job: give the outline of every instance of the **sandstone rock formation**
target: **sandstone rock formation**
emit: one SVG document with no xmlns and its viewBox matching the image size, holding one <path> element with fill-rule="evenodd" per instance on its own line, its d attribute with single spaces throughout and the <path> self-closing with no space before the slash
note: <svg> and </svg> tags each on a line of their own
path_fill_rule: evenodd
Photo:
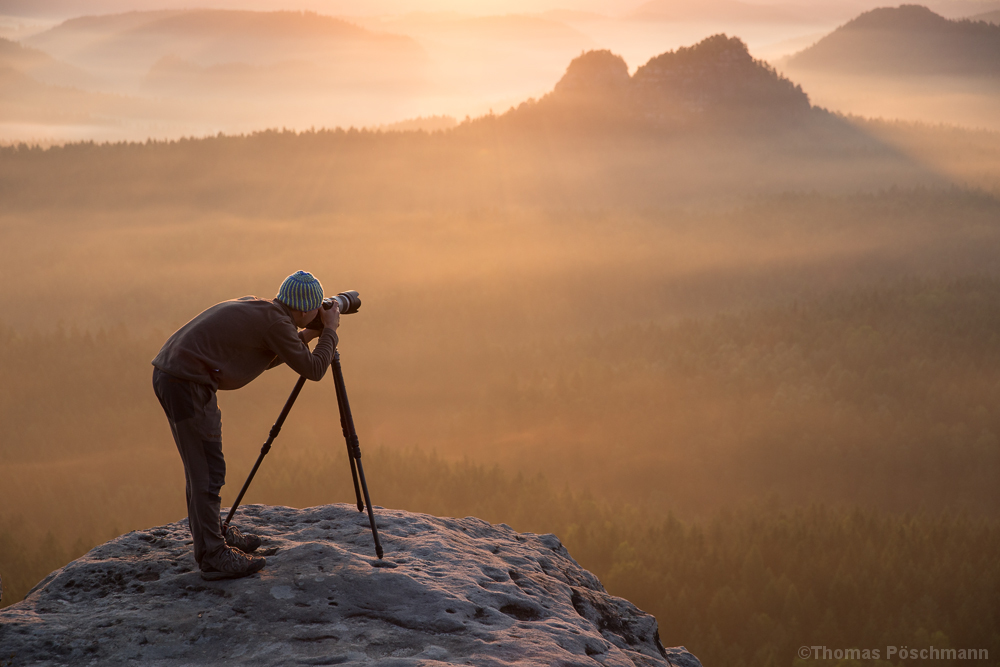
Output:
<svg viewBox="0 0 1000 667">
<path fill-rule="evenodd" d="M 607 594 L 595 576 L 580 567 L 554 535 L 523 534 L 473 518 L 449 519 L 382 509 L 376 511 L 386 558 L 375 560 L 367 516 L 344 504 L 304 509 L 247 505 L 237 517 L 240 527 L 264 535 L 268 568 L 251 578 L 208 583 L 201 579 L 192 557 L 186 521 L 126 534 L 95 549 L 46 578 L 21 602 L 0 612 L 0 660 L 5 665 L 189 665 L 196 664 L 323 665 L 362 663 L 405 665 L 463 664 L 642 665 L 700 667 L 698 660 L 683 648 L 663 649 L 655 620 L 627 601 Z"/>
<path fill-rule="evenodd" d="M 523 113 L 554 112 L 575 120 L 605 120 L 620 124 L 638 121 L 675 126 L 697 121 L 710 121 L 716 125 L 737 126 L 747 121 L 766 121 L 782 123 L 790 119 L 808 119 L 813 110 L 807 94 L 796 84 L 779 74 L 767 63 L 753 58 L 744 42 L 737 38 L 719 34 L 707 38 L 695 45 L 664 53 L 651 59 L 630 76 L 625 60 L 609 51 L 590 51 L 574 59 L 552 92 L 535 104 L 523 104 L 518 110 Z"/>
<path fill-rule="evenodd" d="M 632 78 L 639 106 L 654 114 L 673 104 L 689 112 L 724 110 L 731 113 L 764 112 L 770 114 L 805 114 L 811 109 L 809 99 L 799 85 L 780 75 L 766 63 L 752 57 L 746 44 L 738 38 L 719 34 L 707 38 L 695 45 L 662 54 L 651 59 L 637 70 Z"/>
</svg>

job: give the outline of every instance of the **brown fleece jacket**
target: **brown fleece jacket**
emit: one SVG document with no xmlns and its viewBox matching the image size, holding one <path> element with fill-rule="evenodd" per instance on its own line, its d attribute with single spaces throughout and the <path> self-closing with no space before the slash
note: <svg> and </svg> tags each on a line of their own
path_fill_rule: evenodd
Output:
<svg viewBox="0 0 1000 667">
<path fill-rule="evenodd" d="M 311 380 L 321 380 L 330 364 L 339 339 L 332 329 L 324 329 L 313 352 L 302 342 L 287 306 L 275 300 L 264 300 L 248 296 L 223 302 L 207 309 L 183 326 L 168 339 L 152 362 L 154 366 L 173 376 L 209 386 L 216 390 L 232 390 L 242 387 L 270 368 L 285 362 L 293 371 Z"/>
</svg>

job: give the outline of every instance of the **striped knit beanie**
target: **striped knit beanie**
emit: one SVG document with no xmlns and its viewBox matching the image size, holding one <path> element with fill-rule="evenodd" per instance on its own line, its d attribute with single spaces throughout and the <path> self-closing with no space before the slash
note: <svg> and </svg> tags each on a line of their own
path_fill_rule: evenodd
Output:
<svg viewBox="0 0 1000 667">
<path fill-rule="evenodd" d="M 320 281 L 311 274 L 304 271 L 298 271 L 285 279 L 279 289 L 276 299 L 289 307 L 303 312 L 307 312 L 320 307 L 323 299 L 323 289 Z"/>
</svg>

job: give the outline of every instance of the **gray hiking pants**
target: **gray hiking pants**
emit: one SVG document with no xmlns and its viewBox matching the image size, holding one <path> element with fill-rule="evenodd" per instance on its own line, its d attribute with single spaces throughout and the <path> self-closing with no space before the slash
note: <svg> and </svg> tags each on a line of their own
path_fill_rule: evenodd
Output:
<svg viewBox="0 0 1000 667">
<path fill-rule="evenodd" d="M 215 391 L 211 387 L 174 377 L 155 367 L 153 375 L 154 391 L 166 415 L 185 470 L 187 506 L 190 530 L 193 538 L 195 559 L 199 566 L 207 555 L 213 555 L 225 546 L 220 519 L 221 489 L 225 482 L 225 463 L 222 451 L 222 424 Z"/>
</svg>

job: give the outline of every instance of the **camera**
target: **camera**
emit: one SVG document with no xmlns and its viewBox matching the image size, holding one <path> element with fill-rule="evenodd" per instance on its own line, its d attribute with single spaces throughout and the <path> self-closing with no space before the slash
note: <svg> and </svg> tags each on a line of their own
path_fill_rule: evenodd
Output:
<svg viewBox="0 0 1000 667">
<path fill-rule="evenodd" d="M 342 292 L 332 297 L 325 298 L 322 303 L 322 308 L 327 310 L 333 307 L 334 302 L 339 303 L 339 312 L 343 315 L 357 313 L 361 306 L 361 300 L 357 291 L 352 290 Z M 323 328 L 322 319 L 320 313 L 305 327 L 309 329 L 322 330 Z"/>
</svg>

